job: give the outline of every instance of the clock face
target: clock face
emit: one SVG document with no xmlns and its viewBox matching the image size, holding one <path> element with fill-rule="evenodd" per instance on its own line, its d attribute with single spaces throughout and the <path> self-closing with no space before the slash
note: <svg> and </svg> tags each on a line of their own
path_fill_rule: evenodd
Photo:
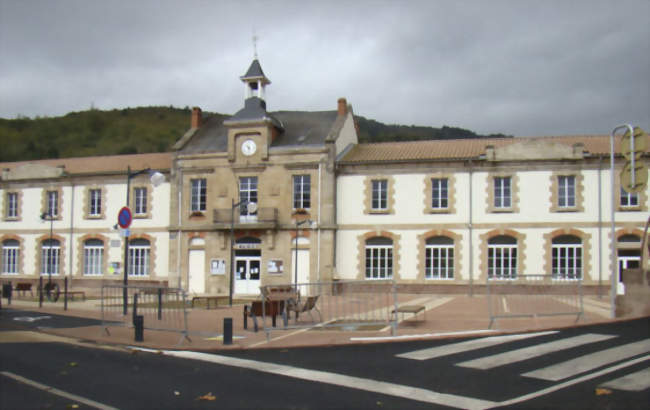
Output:
<svg viewBox="0 0 650 410">
<path fill-rule="evenodd" d="M 249 139 L 242 143 L 241 149 L 243 154 L 248 156 L 253 155 L 256 151 L 256 145 L 254 141 Z"/>
</svg>

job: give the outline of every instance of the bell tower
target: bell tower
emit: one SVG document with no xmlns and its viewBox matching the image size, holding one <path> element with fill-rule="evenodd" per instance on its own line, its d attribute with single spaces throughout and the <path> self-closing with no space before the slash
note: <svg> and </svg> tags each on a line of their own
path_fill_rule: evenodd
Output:
<svg viewBox="0 0 650 410">
<path fill-rule="evenodd" d="M 245 84 L 245 99 L 256 97 L 262 100 L 265 100 L 265 86 L 271 83 L 269 79 L 266 77 L 256 56 L 244 76 L 240 77 L 241 81 Z"/>
</svg>

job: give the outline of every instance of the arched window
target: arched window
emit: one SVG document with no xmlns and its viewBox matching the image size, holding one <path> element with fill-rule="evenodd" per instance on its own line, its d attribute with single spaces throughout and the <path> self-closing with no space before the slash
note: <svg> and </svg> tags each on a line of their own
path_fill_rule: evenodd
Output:
<svg viewBox="0 0 650 410">
<path fill-rule="evenodd" d="M 130 241 L 129 246 L 129 276 L 148 276 L 150 267 L 150 243 L 148 240 L 139 238 Z"/>
<path fill-rule="evenodd" d="M 515 279 L 517 275 L 517 239 L 513 237 L 505 235 L 493 236 L 488 241 L 488 278 L 497 279 Z"/>
<path fill-rule="evenodd" d="M 366 240 L 365 247 L 365 260 L 366 264 L 365 269 L 365 275 L 366 279 L 389 279 L 393 277 L 393 243 L 392 239 L 384 237 L 376 237 Z"/>
<path fill-rule="evenodd" d="M 103 271 L 103 265 L 104 243 L 99 239 L 89 239 L 84 242 L 84 256 L 83 275 L 102 275 Z"/>
<path fill-rule="evenodd" d="M 48 239 L 41 242 L 41 275 L 49 275 L 47 274 L 55 275 L 59 275 L 60 255 L 60 242 L 55 239 Z"/>
<path fill-rule="evenodd" d="M 2 242 L 2 274 L 18 274 L 19 248 L 19 242 L 13 239 L 9 239 Z"/>
<path fill-rule="evenodd" d="M 573 235 L 561 235 L 552 239 L 552 275 L 554 279 L 577 280 L 582 279 L 583 262 L 582 260 L 583 256 L 582 239 Z"/>
<path fill-rule="evenodd" d="M 454 244 L 453 239 L 443 236 L 437 236 L 426 239 L 425 247 L 425 279 L 453 279 L 454 271 Z"/>
</svg>

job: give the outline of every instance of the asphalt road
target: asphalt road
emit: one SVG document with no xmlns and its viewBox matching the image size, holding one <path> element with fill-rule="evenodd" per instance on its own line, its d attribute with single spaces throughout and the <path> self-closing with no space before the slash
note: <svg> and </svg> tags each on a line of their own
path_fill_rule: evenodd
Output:
<svg viewBox="0 0 650 410">
<path fill-rule="evenodd" d="M 209 353 L 121 351 L 58 343 L 0 343 L 0 409 L 43 408 L 106 408 L 137 409 L 238 408 L 322 409 L 327 408 L 363 409 L 476 408 L 503 407 L 517 408 L 646 409 L 650 400 L 650 390 L 642 379 L 650 366 L 650 320 L 644 319 L 603 325 L 582 327 L 503 341 L 489 338 L 439 340 L 335 347 L 214 352 Z M 51 320 L 48 325 L 69 326 L 64 319 L 15 320 L 18 315 L 0 314 L 0 342 L 3 330 L 29 329 Z M 553 376 L 564 363 L 579 368 L 587 362 L 593 367 L 570 376 Z M 641 390 L 631 391 L 627 388 L 637 382 L 615 383 L 623 377 L 641 374 Z"/>
</svg>

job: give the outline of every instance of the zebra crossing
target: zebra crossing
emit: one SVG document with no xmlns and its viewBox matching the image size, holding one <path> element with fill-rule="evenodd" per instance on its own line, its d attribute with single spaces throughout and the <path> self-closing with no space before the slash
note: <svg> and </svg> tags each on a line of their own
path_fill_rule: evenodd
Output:
<svg viewBox="0 0 650 410">
<path fill-rule="evenodd" d="M 578 356 L 557 363 L 523 372 L 519 376 L 551 382 L 566 381 L 607 366 L 618 369 L 625 364 L 633 365 L 650 361 L 650 338 L 631 342 L 618 341 L 616 335 L 593 333 L 587 333 L 574 336 L 562 336 L 558 330 L 534 333 L 494 336 L 459 342 L 397 354 L 396 357 L 413 360 L 422 361 L 451 356 L 454 367 L 486 371 L 536 358 L 543 358 L 547 355 L 579 347 L 584 347 L 601 342 L 607 342 L 607 346 L 594 352 L 582 354 L 582 348 L 577 352 Z M 650 367 L 603 383 L 603 387 L 614 389 L 632 391 L 642 391 L 650 388 Z M 469 360 L 461 360 L 453 362 L 453 355 L 460 356 L 467 352 L 480 352 L 482 348 L 486 351 L 485 355 Z M 492 349 L 502 350 L 508 348 L 508 344 L 517 341 L 527 341 L 529 345 L 491 354 Z M 546 336 L 559 337 L 550 342 Z M 545 363 L 547 360 L 538 360 L 531 363 Z"/>
</svg>

